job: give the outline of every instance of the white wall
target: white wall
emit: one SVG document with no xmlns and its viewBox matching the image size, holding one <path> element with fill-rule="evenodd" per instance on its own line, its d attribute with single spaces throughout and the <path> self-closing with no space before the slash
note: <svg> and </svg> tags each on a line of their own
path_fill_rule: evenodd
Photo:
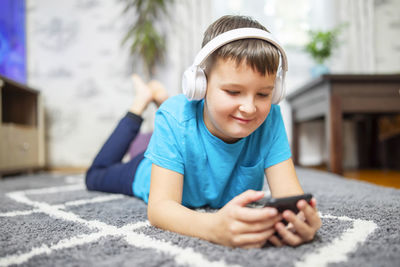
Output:
<svg viewBox="0 0 400 267">
<path fill-rule="evenodd" d="M 121 117 L 125 114 L 133 100 L 134 90 L 129 76 L 133 72 L 143 73 L 139 60 L 130 58 L 127 46 L 122 47 L 121 42 L 126 32 L 129 20 L 126 16 L 122 16 L 123 0 L 78 0 L 64 1 L 42 0 L 27 0 L 27 40 L 28 84 L 40 90 L 44 98 L 47 125 L 46 129 L 47 161 L 50 166 L 73 166 L 77 167 L 88 166 Z M 172 21 L 163 23 L 167 33 L 167 50 L 165 63 L 158 66 L 155 77 L 165 83 L 171 95 L 180 92 L 181 76 L 184 68 L 190 65 L 193 57 L 199 48 L 202 33 L 210 21 L 208 12 L 198 12 L 202 10 L 209 10 L 209 1 L 178 0 L 176 5 L 172 7 Z M 142 128 L 144 132 L 152 130 L 155 107 L 153 106 L 145 115 L 145 122 Z"/>
<path fill-rule="evenodd" d="M 88 164 L 95 151 L 99 149 L 99 144 L 110 132 L 113 126 L 129 105 L 132 98 L 133 90 L 128 77 L 131 68 L 127 55 L 127 49 L 120 46 L 121 35 L 126 26 L 126 22 L 119 17 L 122 6 L 111 1 L 71 1 L 27 0 L 27 38 L 28 84 L 40 90 L 44 98 L 46 118 L 46 138 L 48 163 L 53 166 L 83 166 Z"/>
</svg>

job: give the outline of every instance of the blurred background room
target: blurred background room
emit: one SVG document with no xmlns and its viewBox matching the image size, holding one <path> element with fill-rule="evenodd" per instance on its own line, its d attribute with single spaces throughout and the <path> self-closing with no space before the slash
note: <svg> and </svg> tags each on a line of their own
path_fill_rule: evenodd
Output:
<svg viewBox="0 0 400 267">
<path fill-rule="evenodd" d="M 0 172 L 5 176 L 27 171 L 84 172 L 121 117 L 125 114 L 133 100 L 134 90 L 130 77 L 132 73 L 138 73 L 147 80 L 156 79 L 164 83 L 170 95 L 180 94 L 182 72 L 191 64 L 201 45 L 204 30 L 211 22 L 224 15 L 235 14 L 250 16 L 266 26 L 285 48 L 289 64 L 286 80 L 288 100 L 280 103 L 289 140 L 294 147 L 297 164 L 334 172 L 348 177 L 400 188 L 400 1 L 394 0 L 203 0 L 77 0 L 63 1 L 41 0 L 0 0 L 0 61 L 1 117 Z M 344 111 L 347 106 L 351 112 L 335 116 L 301 115 L 301 92 L 335 84 L 351 84 L 343 90 L 345 97 L 357 82 L 357 90 L 366 89 L 359 102 L 351 103 L 341 99 Z M 152 106 L 145 114 L 144 132 L 151 132 L 156 108 Z M 329 102 L 321 102 L 320 108 L 328 110 L 338 107 Z M 340 118 L 340 124 L 325 123 L 333 118 Z M 336 125 L 340 128 L 339 135 L 334 135 Z M 299 105 L 299 113 L 294 113 L 294 105 Z M 340 146 L 339 152 L 332 153 L 336 146 Z M 293 116 L 300 118 L 296 124 Z M 293 132 L 297 137 L 294 145 Z"/>
</svg>

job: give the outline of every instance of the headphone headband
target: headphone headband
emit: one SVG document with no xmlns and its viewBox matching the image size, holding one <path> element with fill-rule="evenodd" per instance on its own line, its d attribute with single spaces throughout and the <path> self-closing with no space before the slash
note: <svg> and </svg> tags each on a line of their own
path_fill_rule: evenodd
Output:
<svg viewBox="0 0 400 267">
<path fill-rule="evenodd" d="M 216 50 L 226 44 L 237 40 L 244 39 L 249 39 L 254 38 L 264 40 L 274 45 L 279 51 L 281 56 L 282 62 L 282 68 L 285 73 L 288 69 L 288 65 L 286 55 L 284 49 L 280 45 L 276 39 L 271 34 L 266 31 L 256 28 L 238 28 L 223 33 L 217 36 L 208 42 L 200 51 L 195 58 L 193 65 L 195 66 L 199 66 L 204 63 L 208 56 Z"/>
</svg>

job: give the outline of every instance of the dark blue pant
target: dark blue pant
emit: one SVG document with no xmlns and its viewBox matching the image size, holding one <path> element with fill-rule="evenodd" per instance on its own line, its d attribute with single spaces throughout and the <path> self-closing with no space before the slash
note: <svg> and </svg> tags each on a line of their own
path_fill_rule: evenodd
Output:
<svg viewBox="0 0 400 267">
<path fill-rule="evenodd" d="M 133 196 L 132 185 L 137 168 L 144 156 L 144 151 L 128 162 L 124 163 L 121 162 L 124 156 L 129 148 L 131 143 L 138 134 L 143 119 L 135 114 L 128 112 L 126 116 L 122 118 L 116 128 L 100 150 L 86 174 L 86 185 L 88 190 L 102 191 L 103 192 L 118 193 Z"/>
</svg>

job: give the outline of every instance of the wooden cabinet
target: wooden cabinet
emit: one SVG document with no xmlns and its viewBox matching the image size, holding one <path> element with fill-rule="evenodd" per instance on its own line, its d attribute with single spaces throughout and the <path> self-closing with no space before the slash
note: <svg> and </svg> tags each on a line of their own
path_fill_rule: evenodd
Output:
<svg viewBox="0 0 400 267">
<path fill-rule="evenodd" d="M 43 168 L 45 165 L 44 125 L 44 116 L 41 96 L 38 91 L 4 77 L 0 75 L 0 115 L 1 119 L 0 126 L 0 175 L 15 173 L 23 171 L 28 171 Z"/>
<path fill-rule="evenodd" d="M 324 75 L 311 81 L 289 95 L 287 97 L 292 109 L 292 128 L 293 132 L 292 141 L 293 159 L 296 165 L 299 163 L 299 127 L 300 123 L 317 119 L 323 118 L 325 122 L 325 131 L 326 149 L 328 152 L 328 166 L 331 171 L 338 174 L 342 174 L 343 170 L 342 164 L 343 158 L 343 116 L 378 115 L 393 115 L 400 114 L 400 75 L 396 74 L 380 75 L 330 74 L 332 75 Z M 359 143 L 359 147 L 363 149 L 363 144 Z"/>
</svg>

